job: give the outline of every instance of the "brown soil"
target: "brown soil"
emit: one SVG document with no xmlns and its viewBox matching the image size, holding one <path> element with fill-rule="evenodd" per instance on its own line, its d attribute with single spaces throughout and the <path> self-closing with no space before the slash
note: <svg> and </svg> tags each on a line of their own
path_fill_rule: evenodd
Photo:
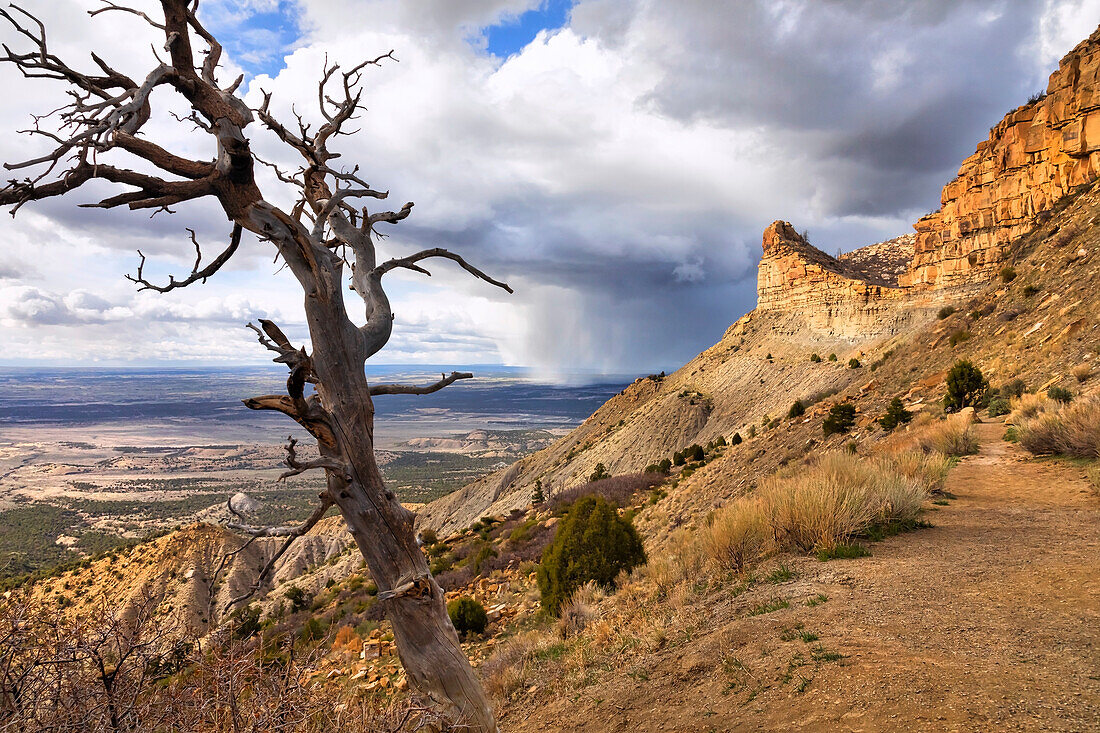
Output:
<svg viewBox="0 0 1100 733">
<path fill-rule="evenodd" d="M 950 474 L 947 489 L 958 497 L 927 516 L 935 526 L 874 543 L 872 557 L 823 563 L 807 558 L 789 560 L 799 577 L 776 585 L 762 583 L 747 593 L 711 596 L 695 633 L 670 642 L 626 670 L 593 670 L 596 682 L 577 690 L 523 700 L 505 712 L 501 725 L 507 731 L 712 731 L 745 730 L 875 731 L 1100 730 L 1100 501 L 1079 467 L 1063 461 L 1030 459 L 1017 447 L 1002 441 L 1003 424 L 978 424 L 981 454 L 962 461 Z M 772 598 L 784 598 L 790 607 L 756 615 L 748 610 Z M 811 607 L 805 602 L 821 592 L 830 600 Z M 810 631 L 820 638 L 806 642 L 796 634 Z"/>
</svg>

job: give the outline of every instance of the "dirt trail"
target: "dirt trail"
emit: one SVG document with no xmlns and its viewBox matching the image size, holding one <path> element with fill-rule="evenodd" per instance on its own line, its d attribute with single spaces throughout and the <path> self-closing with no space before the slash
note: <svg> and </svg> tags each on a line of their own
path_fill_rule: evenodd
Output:
<svg viewBox="0 0 1100 733">
<path fill-rule="evenodd" d="M 744 598 L 711 603 L 706 634 L 642 660 L 648 679 L 640 680 L 635 668 L 608 672 L 600 682 L 542 704 L 511 711 L 504 719 L 505 730 L 668 731 L 779 730 L 836 731 L 998 731 L 1005 730 L 1100 731 L 1100 503 L 1080 468 L 1066 462 L 1029 459 L 1020 448 L 1002 441 L 1003 424 L 976 425 L 982 449 L 950 472 L 947 487 L 958 498 L 928 514 L 933 527 L 875 543 L 872 557 L 823 564 L 809 558 L 797 561 L 798 579 L 752 592 L 788 599 L 791 607 L 747 618 Z M 811 643 L 794 637 L 800 629 L 819 636 Z M 808 607 L 806 601 L 823 592 L 829 601 Z"/>
</svg>

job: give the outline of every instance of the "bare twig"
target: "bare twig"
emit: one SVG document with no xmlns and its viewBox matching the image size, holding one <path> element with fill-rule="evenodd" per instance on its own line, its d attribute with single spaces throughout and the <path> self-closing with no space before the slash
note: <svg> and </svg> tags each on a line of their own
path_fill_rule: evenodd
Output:
<svg viewBox="0 0 1100 733">
<path fill-rule="evenodd" d="M 146 259 L 139 249 L 138 253 L 141 259 L 135 276 L 126 275 L 127 279 L 141 286 L 139 290 L 153 290 L 163 293 L 179 288 L 185 287 L 199 281 L 205 283 L 208 278 L 217 273 L 220 269 L 233 255 L 239 247 L 243 230 L 239 224 L 235 224 L 232 231 L 230 245 L 209 264 L 200 271 L 199 266 L 202 256 L 200 247 L 193 229 L 188 229 L 197 254 L 195 264 L 189 276 L 183 280 L 178 281 L 170 274 L 168 284 L 161 286 L 156 285 L 143 278 L 142 270 Z"/>
</svg>

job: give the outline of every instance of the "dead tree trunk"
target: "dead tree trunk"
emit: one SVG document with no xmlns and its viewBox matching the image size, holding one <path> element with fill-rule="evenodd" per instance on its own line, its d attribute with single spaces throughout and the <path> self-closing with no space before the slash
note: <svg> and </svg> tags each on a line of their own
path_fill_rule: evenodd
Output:
<svg viewBox="0 0 1100 733">
<path fill-rule="evenodd" d="M 90 13 L 121 12 L 139 15 L 162 34 L 168 58 L 139 83 L 118 72 L 93 53 L 96 73 L 80 73 L 48 51 L 44 26 L 18 6 L 0 14 L 32 46 L 28 53 L 0 56 L 30 77 L 45 77 L 67 84 L 74 102 L 37 121 L 33 133 L 51 141 L 52 151 L 38 158 L 5 166 L 10 170 L 36 170 L 35 176 L 11 181 L 0 193 L 0 204 L 11 205 L 13 214 L 27 202 L 64 194 L 95 178 L 128 186 L 126 191 L 89 206 L 171 211 L 170 205 L 207 196 L 216 197 L 234 227 L 229 247 L 205 267 L 193 231 L 190 238 L 199 255 L 189 276 L 158 285 L 145 279 L 141 265 L 130 279 L 143 288 L 164 292 L 212 277 L 236 252 L 244 229 L 271 243 L 301 285 L 313 352 L 294 347 L 275 323 L 261 321 L 258 340 L 288 367 L 287 393 L 245 399 L 248 408 L 282 411 L 317 439 L 321 459 L 301 462 L 288 444 L 287 476 L 315 469 L 327 472 L 327 488 L 307 524 L 296 528 L 258 528 L 230 525 L 249 533 L 287 536 L 283 550 L 335 505 L 339 508 L 366 562 L 393 625 L 398 652 L 417 693 L 456 724 L 480 731 L 497 730 L 491 707 L 450 623 L 441 592 L 414 537 L 412 515 L 385 486 L 375 458 L 372 394 L 425 394 L 472 375 L 455 373 L 428 387 L 386 385 L 370 388 L 363 364 L 390 339 L 393 316 L 381 279 L 397 267 L 428 274 L 421 263 L 430 258 L 447 258 L 492 285 L 511 290 L 447 250 L 431 249 L 378 264 L 373 232 L 377 224 L 395 224 L 410 215 L 412 202 L 395 212 L 355 208 L 350 201 L 387 198 L 350 169 L 333 167 L 329 144 L 360 109 L 362 70 L 392 57 L 392 52 L 343 71 L 335 64 L 324 67 L 317 94 L 321 123 L 315 133 L 300 117 L 293 133 L 271 114 L 269 94 L 259 109 L 250 110 L 235 93 L 241 79 L 223 87 L 215 79 L 222 48 L 196 17 L 198 0 L 161 0 L 163 21 L 112 3 Z M 185 121 L 211 136 L 217 150 L 214 161 L 194 161 L 178 157 L 138 134 L 151 116 L 150 94 L 165 85 L 188 100 L 194 113 Z M 266 128 L 303 158 L 302 168 L 290 175 L 268 162 L 279 182 L 298 191 L 298 203 L 287 213 L 265 201 L 254 177 L 254 157 L 244 130 L 256 115 Z M 365 320 L 358 326 L 346 313 L 344 262 L 351 258 L 350 286 L 364 302 Z M 161 175 L 149 175 L 124 166 L 127 158 L 155 166 Z M 205 59 L 197 67 L 191 41 L 197 37 L 206 46 Z M 124 159 L 123 167 L 114 167 L 112 153 Z M 51 119 L 58 123 L 50 129 L 40 127 Z"/>
</svg>

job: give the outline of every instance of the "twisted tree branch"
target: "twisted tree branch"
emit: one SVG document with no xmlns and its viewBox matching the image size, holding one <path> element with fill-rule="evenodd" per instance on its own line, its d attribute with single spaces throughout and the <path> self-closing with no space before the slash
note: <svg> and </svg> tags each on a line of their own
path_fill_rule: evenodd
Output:
<svg viewBox="0 0 1100 733">
<path fill-rule="evenodd" d="M 374 385 L 370 387 L 370 396 L 397 394 L 426 395 L 438 391 L 458 380 L 471 379 L 474 375 L 470 373 L 453 372 L 448 376 L 443 374 L 442 379 L 435 383 L 423 387 L 411 385 L 391 384 Z"/>
</svg>

